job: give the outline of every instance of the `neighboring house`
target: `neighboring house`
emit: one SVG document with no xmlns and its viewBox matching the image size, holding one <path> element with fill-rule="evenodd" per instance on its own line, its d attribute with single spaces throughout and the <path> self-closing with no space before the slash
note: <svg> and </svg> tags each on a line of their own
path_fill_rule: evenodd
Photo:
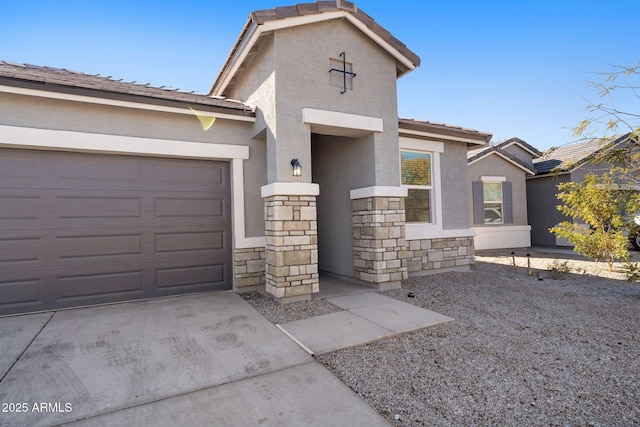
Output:
<svg viewBox="0 0 640 427">
<path fill-rule="evenodd" d="M 625 135 L 604 146 L 599 139 L 591 139 L 567 145 L 552 149 L 533 160 L 535 175 L 527 178 L 528 217 L 532 228 L 532 244 L 542 246 L 572 246 L 569 242 L 554 235 L 548 230 L 561 222 L 571 219 L 561 214 L 557 208 L 560 203 L 557 198 L 559 184 L 566 182 L 579 182 L 583 180 L 585 175 L 591 172 L 598 174 L 609 171 L 610 166 L 605 163 L 592 161 L 597 154 L 612 147 L 622 147 L 629 143 L 629 135 Z"/>
<path fill-rule="evenodd" d="M 397 118 L 396 79 L 417 68 L 420 58 L 353 4 L 345 1 L 310 3 L 252 13 L 207 96 L 130 83 L 58 69 L 0 62 L 0 314 L 17 313 L 231 288 L 239 292 L 264 288 L 282 302 L 308 299 L 319 290 L 319 271 L 382 289 L 396 287 L 409 275 L 444 269 L 467 269 L 473 258 L 473 235 L 469 219 L 469 184 L 458 177 L 465 172 L 467 148 L 485 145 L 492 135 L 458 127 Z M 190 109 L 202 116 L 217 117 L 214 127 L 205 132 Z"/>
<path fill-rule="evenodd" d="M 470 214 L 471 222 L 476 233 L 475 246 L 476 250 L 489 249 L 530 247 L 531 243 L 530 233 L 531 227 L 528 222 L 527 211 L 526 178 L 534 175 L 533 157 L 541 154 L 537 149 L 516 137 L 505 141 L 488 146 L 470 150 L 467 155 L 468 168 L 467 172 L 470 185 Z"/>
</svg>

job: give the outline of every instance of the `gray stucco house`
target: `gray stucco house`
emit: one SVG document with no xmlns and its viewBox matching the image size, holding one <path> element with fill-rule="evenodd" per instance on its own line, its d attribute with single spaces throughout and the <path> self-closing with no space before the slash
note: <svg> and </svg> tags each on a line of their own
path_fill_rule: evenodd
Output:
<svg viewBox="0 0 640 427">
<path fill-rule="evenodd" d="M 528 214 L 532 230 L 532 244 L 542 246 L 573 246 L 568 242 L 552 234 L 549 229 L 563 221 L 571 220 L 559 212 L 556 207 L 560 203 L 557 199 L 558 185 L 565 182 L 581 182 L 589 172 L 597 174 L 609 171 L 610 165 L 603 162 L 594 162 L 594 156 L 613 147 L 618 148 L 630 144 L 630 134 L 618 138 L 611 143 L 604 144 L 598 139 L 591 139 L 554 148 L 546 152 L 533 160 L 536 175 L 527 177 L 526 188 L 527 188 Z"/>
<path fill-rule="evenodd" d="M 282 302 L 309 299 L 319 288 L 320 272 L 383 289 L 395 287 L 410 275 L 441 269 L 467 269 L 473 258 L 473 235 L 469 217 L 470 187 L 465 175 L 468 149 L 485 145 L 492 135 L 471 129 L 398 118 L 396 80 L 419 66 L 420 58 L 352 3 L 327 1 L 253 12 L 207 95 L 184 93 L 58 69 L 0 62 L 0 302 L 0 315 L 231 288 L 239 292 L 264 289 Z M 194 115 L 217 118 L 213 127 L 205 132 Z"/>
<path fill-rule="evenodd" d="M 468 170 L 467 169 L 470 192 L 470 220 L 476 235 L 474 242 L 476 250 L 487 249 L 518 248 L 531 246 L 531 227 L 528 222 L 527 207 L 526 178 L 534 175 L 533 158 L 541 154 L 538 150 L 519 138 L 512 138 L 501 142 L 470 150 L 467 155 Z"/>
</svg>

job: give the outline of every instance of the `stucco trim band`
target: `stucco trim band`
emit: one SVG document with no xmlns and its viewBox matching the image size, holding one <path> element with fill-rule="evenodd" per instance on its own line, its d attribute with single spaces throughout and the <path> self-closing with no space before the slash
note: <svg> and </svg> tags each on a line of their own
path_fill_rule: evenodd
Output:
<svg viewBox="0 0 640 427">
<path fill-rule="evenodd" d="M 307 108 L 302 108 L 302 121 L 306 124 L 327 126 L 375 132 L 383 132 L 383 120 L 382 118 L 359 115 L 326 110 Z"/>
<path fill-rule="evenodd" d="M 276 182 L 271 184 L 261 187 L 261 197 L 265 198 L 278 195 L 305 196 L 317 196 L 319 193 L 319 185 L 314 183 L 281 182 Z"/>
<path fill-rule="evenodd" d="M 517 226 L 497 226 L 475 227 L 472 229 L 477 233 L 474 241 L 476 250 L 490 249 L 513 248 L 531 247 L 531 225 L 519 225 Z"/>
<path fill-rule="evenodd" d="M 445 238 L 475 237 L 476 233 L 475 229 L 456 229 L 444 230 L 437 227 L 418 223 L 406 223 L 405 227 L 406 233 L 406 240 L 436 239 Z"/>
<path fill-rule="evenodd" d="M 423 140 L 400 136 L 399 139 L 400 148 L 403 149 L 424 151 L 442 153 L 444 152 L 444 142 Z"/>
<path fill-rule="evenodd" d="M 408 192 L 407 188 L 402 187 L 388 186 L 373 186 L 369 187 L 366 187 L 355 189 L 350 190 L 350 197 L 352 200 L 373 197 L 407 197 Z"/>
<path fill-rule="evenodd" d="M 108 153 L 106 154 L 120 154 L 162 156 L 181 158 L 230 160 L 228 159 L 249 159 L 249 146 L 207 143 L 113 135 L 81 132 L 31 128 L 0 125 L 0 146 L 19 148 L 65 150 Z"/>
</svg>

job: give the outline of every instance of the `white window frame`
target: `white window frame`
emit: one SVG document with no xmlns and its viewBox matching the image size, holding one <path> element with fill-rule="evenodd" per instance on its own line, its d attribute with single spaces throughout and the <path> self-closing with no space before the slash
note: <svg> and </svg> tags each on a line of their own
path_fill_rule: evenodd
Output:
<svg viewBox="0 0 640 427">
<path fill-rule="evenodd" d="M 444 143 L 440 142 L 406 137 L 399 137 L 400 151 L 418 152 L 431 154 L 431 192 L 430 196 L 431 210 L 431 222 L 427 223 L 423 222 L 419 223 L 406 223 L 405 225 L 407 240 L 416 240 L 428 238 L 433 238 L 437 232 L 442 232 L 442 204 L 440 162 L 440 154 L 444 152 Z M 403 188 L 426 188 L 422 186 L 410 186 L 402 185 Z"/>
<path fill-rule="evenodd" d="M 430 174 L 430 179 L 431 185 L 417 185 L 413 184 L 411 185 L 401 184 L 402 187 L 409 189 L 425 190 L 429 190 L 429 215 L 430 221 L 426 222 L 409 222 L 412 224 L 432 224 L 434 221 L 434 193 L 433 184 L 434 180 L 433 173 L 433 165 L 434 157 L 433 152 L 427 151 L 416 150 L 400 149 L 400 162 L 401 160 L 400 170 L 402 175 L 402 153 L 413 153 L 425 155 L 429 155 L 430 166 L 429 164 Z M 406 222 L 409 223 L 408 219 Z"/>
<path fill-rule="evenodd" d="M 481 179 L 483 186 L 483 224 L 488 225 L 501 225 L 505 224 L 504 219 L 504 197 L 502 187 L 502 183 L 506 181 L 506 177 L 500 176 L 482 176 Z M 486 218 L 484 214 L 485 207 L 487 203 L 494 203 L 492 204 L 500 203 L 501 207 L 501 221 L 497 222 L 486 222 Z M 490 183 L 495 184 L 499 183 L 501 186 L 501 192 L 502 196 L 500 201 L 496 201 L 486 200 L 484 197 L 484 185 Z"/>
</svg>

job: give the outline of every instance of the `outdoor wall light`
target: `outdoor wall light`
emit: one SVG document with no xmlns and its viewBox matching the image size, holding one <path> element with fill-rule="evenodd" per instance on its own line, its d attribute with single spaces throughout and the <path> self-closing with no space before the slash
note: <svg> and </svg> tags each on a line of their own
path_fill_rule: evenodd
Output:
<svg viewBox="0 0 640 427">
<path fill-rule="evenodd" d="M 301 166 L 297 158 L 291 160 L 291 164 L 293 169 L 293 176 L 295 177 L 299 177 L 302 175 Z"/>
</svg>

